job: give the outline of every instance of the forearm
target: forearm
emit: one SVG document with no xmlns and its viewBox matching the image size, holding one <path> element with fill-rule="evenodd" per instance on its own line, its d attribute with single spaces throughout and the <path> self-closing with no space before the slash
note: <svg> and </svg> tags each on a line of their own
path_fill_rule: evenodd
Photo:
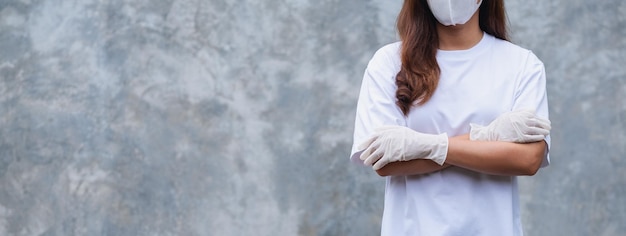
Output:
<svg viewBox="0 0 626 236">
<path fill-rule="evenodd" d="M 396 162 L 390 163 L 380 169 L 376 171 L 378 175 L 383 176 L 400 176 L 415 175 L 426 174 L 442 170 L 450 166 L 449 164 L 445 164 L 441 166 L 434 162 L 430 160 L 416 159 L 418 160 L 414 160 L 403 162 Z"/>
<path fill-rule="evenodd" d="M 449 138 L 449 143 L 446 164 L 441 166 L 429 160 L 415 160 L 403 162 L 397 162 L 391 163 L 376 171 L 380 176 L 397 176 L 426 174 L 442 170 L 451 166 L 456 166 L 478 172 L 495 175 L 505 175 L 509 176 L 520 175 L 534 175 L 540 167 L 544 154 L 546 146 L 545 141 L 524 144 L 504 142 L 472 141 L 469 140 L 469 134 Z"/>
<path fill-rule="evenodd" d="M 418 175 L 431 173 L 439 171 L 447 168 L 451 166 L 450 164 L 439 165 L 436 163 L 430 160 L 416 159 L 418 160 L 414 160 L 403 162 L 396 162 L 388 164 L 382 168 L 376 171 L 378 175 L 383 176 L 397 176 Z M 450 140 L 469 140 L 469 135 L 467 134 L 465 135 L 451 137 Z"/>
<path fill-rule="evenodd" d="M 479 172 L 495 175 L 504 175 L 508 176 L 525 175 L 534 175 L 540 167 L 544 154 L 546 146 L 545 141 L 524 144 L 504 142 L 472 141 L 460 139 L 450 139 L 448 149 L 446 163 L 452 165 Z"/>
</svg>

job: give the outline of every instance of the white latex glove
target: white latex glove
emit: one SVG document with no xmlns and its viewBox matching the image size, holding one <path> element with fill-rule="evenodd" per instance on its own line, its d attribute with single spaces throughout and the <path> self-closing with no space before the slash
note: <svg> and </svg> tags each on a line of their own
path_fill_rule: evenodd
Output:
<svg viewBox="0 0 626 236">
<path fill-rule="evenodd" d="M 448 137 L 446 133 L 436 135 L 419 133 L 409 128 L 401 126 L 385 126 L 375 130 L 374 135 L 364 142 L 359 145 L 360 150 L 366 149 L 361 153 L 360 158 L 367 165 L 373 165 L 373 169 L 377 170 L 392 162 L 407 161 L 417 159 L 428 159 L 432 160 L 442 166 L 447 156 L 448 146 Z"/>
<path fill-rule="evenodd" d="M 523 109 L 504 113 L 498 117 L 487 126 L 483 126 L 475 124 L 470 124 L 470 140 L 491 141 L 501 141 L 521 143 L 527 143 L 541 141 L 550 133 L 551 126 L 549 120 L 537 117 L 532 109 Z"/>
</svg>

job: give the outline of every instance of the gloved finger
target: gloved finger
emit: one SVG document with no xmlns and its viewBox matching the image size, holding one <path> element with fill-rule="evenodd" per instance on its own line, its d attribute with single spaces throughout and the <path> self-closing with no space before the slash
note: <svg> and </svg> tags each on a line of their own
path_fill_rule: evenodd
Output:
<svg viewBox="0 0 626 236">
<path fill-rule="evenodd" d="M 373 146 L 374 142 L 373 142 L 361 153 L 360 158 L 363 161 L 365 161 L 367 158 L 369 156 L 378 148 Z"/>
<path fill-rule="evenodd" d="M 375 164 L 373 163 L 377 163 L 384 155 L 384 150 L 380 149 L 377 149 L 374 151 L 368 156 L 366 158 L 364 161 L 364 164 L 370 166 Z"/>
<path fill-rule="evenodd" d="M 545 137 L 544 135 L 534 134 L 527 134 L 529 135 L 524 135 L 523 139 L 521 143 L 528 143 L 537 142 L 545 139 Z"/>
<path fill-rule="evenodd" d="M 527 127 L 525 134 L 532 135 L 540 135 L 547 136 L 550 132 L 549 130 L 541 128 L 535 127 L 529 127 L 528 129 Z"/>
<path fill-rule="evenodd" d="M 378 137 L 378 135 L 373 135 L 358 145 L 357 148 L 359 150 L 364 150 L 370 146 Z"/>
<path fill-rule="evenodd" d="M 516 121 L 520 121 L 525 123 L 534 118 L 535 118 L 534 112 L 529 110 L 518 110 L 510 112 L 504 114 L 497 118 L 500 119 L 504 119 L 508 118 L 511 122 Z"/>
<path fill-rule="evenodd" d="M 363 162 L 364 161 L 380 148 L 380 143 L 378 140 L 378 139 L 373 142 L 361 153 L 360 158 Z"/>
<path fill-rule="evenodd" d="M 551 124 L 549 120 L 537 117 L 529 120 L 528 119 L 527 125 L 530 127 L 537 127 L 549 130 L 551 129 Z"/>
<path fill-rule="evenodd" d="M 390 159 L 383 157 L 379 159 L 375 164 L 374 162 L 373 169 L 376 171 L 382 168 L 391 162 L 388 160 Z"/>
<path fill-rule="evenodd" d="M 533 113 L 532 113 L 527 110 L 517 110 L 513 111 L 509 111 L 501 114 L 495 119 L 510 118 L 508 119 L 515 117 L 532 117 L 533 115 Z"/>
</svg>

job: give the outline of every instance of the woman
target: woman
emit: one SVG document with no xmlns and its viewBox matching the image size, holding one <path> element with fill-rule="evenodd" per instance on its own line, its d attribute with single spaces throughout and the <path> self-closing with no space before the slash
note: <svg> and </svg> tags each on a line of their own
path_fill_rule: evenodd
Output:
<svg viewBox="0 0 626 236">
<path fill-rule="evenodd" d="M 376 52 L 366 70 L 358 102 L 351 159 L 373 166 L 379 175 L 387 176 L 382 231 L 382 235 L 522 235 L 516 175 L 534 175 L 540 167 L 548 165 L 549 125 L 544 66 L 532 52 L 507 42 L 504 0 L 405 0 L 397 22 L 401 42 L 385 46 Z"/>
</svg>

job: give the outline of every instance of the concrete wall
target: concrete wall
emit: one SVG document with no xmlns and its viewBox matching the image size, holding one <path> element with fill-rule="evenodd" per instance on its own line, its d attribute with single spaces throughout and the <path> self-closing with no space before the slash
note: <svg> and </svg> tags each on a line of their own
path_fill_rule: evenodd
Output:
<svg viewBox="0 0 626 236">
<path fill-rule="evenodd" d="M 364 66 L 378 47 L 395 40 L 394 21 L 402 1 L 330 0 L 239 1 L 233 0 L 0 0 L 0 235 L 378 235 L 385 183 L 368 169 L 348 163 L 356 101 Z M 593 1 L 571 0 L 507 0 L 514 42 L 533 50 L 546 63 L 553 130 L 552 165 L 534 177 L 522 178 L 522 211 L 527 235 L 623 235 L 626 230 L 626 100 L 626 2 L 618 0 Z"/>
</svg>

